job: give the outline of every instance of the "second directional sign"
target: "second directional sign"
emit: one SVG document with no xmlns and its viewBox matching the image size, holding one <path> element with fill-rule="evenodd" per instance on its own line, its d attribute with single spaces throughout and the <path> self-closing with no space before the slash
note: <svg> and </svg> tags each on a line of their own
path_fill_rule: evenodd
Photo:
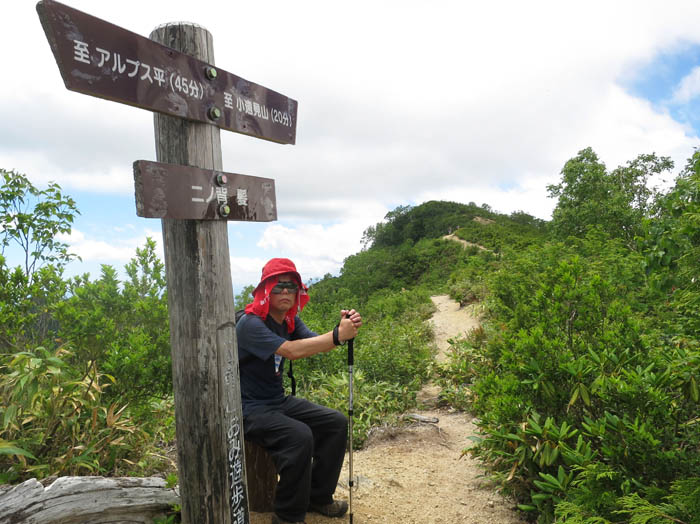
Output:
<svg viewBox="0 0 700 524">
<path fill-rule="evenodd" d="M 266 222 L 277 220 L 277 214 L 274 179 L 270 179 L 185 166 L 140 160 L 133 163 L 137 216 L 152 218 L 196 219 L 203 220 L 228 220 Z"/>
<path fill-rule="evenodd" d="M 42 0 L 37 5 L 37 10 L 66 87 L 70 90 L 192 120 L 214 124 L 224 129 L 284 144 L 294 144 L 296 137 L 297 102 L 281 94 L 222 70 L 110 23 L 52 0 Z"/>
</svg>

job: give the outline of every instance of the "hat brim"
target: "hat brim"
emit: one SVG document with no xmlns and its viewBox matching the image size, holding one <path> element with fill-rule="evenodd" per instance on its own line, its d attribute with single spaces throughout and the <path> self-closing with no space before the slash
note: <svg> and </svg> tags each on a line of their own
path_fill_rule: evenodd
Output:
<svg viewBox="0 0 700 524">
<path fill-rule="evenodd" d="M 296 271 L 291 271 L 284 269 L 286 270 L 281 270 L 273 272 L 268 275 L 262 280 L 258 284 L 253 292 L 257 292 L 269 279 L 277 277 L 280 275 L 289 274 L 293 275 L 296 279 L 298 284 L 306 290 L 307 288 L 302 281 L 300 274 Z"/>
</svg>

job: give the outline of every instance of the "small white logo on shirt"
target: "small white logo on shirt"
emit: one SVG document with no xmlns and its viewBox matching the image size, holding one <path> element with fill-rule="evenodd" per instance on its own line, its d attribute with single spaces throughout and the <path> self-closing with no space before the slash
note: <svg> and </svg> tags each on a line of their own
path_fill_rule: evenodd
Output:
<svg viewBox="0 0 700 524">
<path fill-rule="evenodd" d="M 276 354 L 274 355 L 275 365 L 275 372 L 278 376 L 280 374 L 279 369 L 282 361 L 282 357 L 280 355 Z"/>
</svg>

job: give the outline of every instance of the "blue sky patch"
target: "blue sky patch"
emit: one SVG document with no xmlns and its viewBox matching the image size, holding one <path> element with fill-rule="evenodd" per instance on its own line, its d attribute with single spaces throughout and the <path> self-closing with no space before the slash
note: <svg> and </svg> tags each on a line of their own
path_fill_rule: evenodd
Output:
<svg viewBox="0 0 700 524">
<path fill-rule="evenodd" d="M 700 96 L 695 97 L 686 103 L 678 104 L 672 101 L 674 93 L 684 78 L 700 65 L 700 44 L 688 44 L 660 54 L 635 73 L 622 85 L 632 94 L 648 100 L 657 108 L 667 110 L 676 121 L 691 125 L 698 134 L 700 134 Z"/>
</svg>

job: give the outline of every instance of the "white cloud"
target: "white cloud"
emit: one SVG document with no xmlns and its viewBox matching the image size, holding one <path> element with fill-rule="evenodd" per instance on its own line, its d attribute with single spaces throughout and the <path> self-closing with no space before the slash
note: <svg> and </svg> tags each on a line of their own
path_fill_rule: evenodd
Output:
<svg viewBox="0 0 700 524">
<path fill-rule="evenodd" d="M 85 241 L 85 235 L 80 231 L 74 228 L 68 233 L 59 233 L 55 236 L 58 240 L 67 244 L 72 245 Z"/>
<path fill-rule="evenodd" d="M 562 165 L 582 148 L 592 146 L 610 168 L 648 152 L 671 156 L 680 167 L 698 142 L 698 131 L 684 126 L 665 113 L 619 87 L 660 54 L 699 44 L 700 3 L 640 1 L 539 2 L 385 1 L 359 0 L 352 5 L 315 0 L 301 3 L 292 9 L 282 0 L 260 0 L 254 10 L 285 15 L 268 17 L 264 39 L 256 23 L 242 23 L 236 6 L 208 0 L 156 2 L 72 0 L 71 6 L 145 36 L 156 26 L 171 19 L 192 20 L 212 31 L 218 67 L 299 100 L 297 146 L 283 146 L 222 131 L 224 171 L 275 178 L 280 221 L 266 229 L 250 258 L 236 258 L 236 272 L 257 277 L 266 257 L 290 255 L 312 277 L 335 271 L 342 259 L 358 249 L 362 232 L 396 205 L 435 199 L 482 203 L 504 212 L 521 210 L 546 219 L 555 203 L 546 198 L 546 184 L 557 181 Z M 66 189 L 125 195 L 133 191 L 131 164 L 138 159 L 155 160 L 152 118 L 148 112 L 66 91 L 32 4 L 11 3 L 12 21 L 0 34 L 0 51 L 6 71 L 33 71 L 0 84 L 0 167 L 18 169 L 38 184 L 53 179 Z M 139 236 L 135 230 L 121 235 L 133 237 L 132 242 L 87 238 L 77 244 L 87 257 L 124 261 L 132 256 Z M 696 67 L 679 85 L 674 98 L 681 104 L 698 95 L 700 76 Z"/>
<path fill-rule="evenodd" d="M 612 169 L 633 159 L 639 154 L 655 152 L 660 155 L 672 157 L 678 167 L 684 165 L 686 159 L 692 154 L 693 146 L 698 143 L 698 136 L 693 130 L 674 120 L 668 113 L 656 111 L 648 101 L 631 96 L 615 85 L 611 85 L 604 95 L 599 98 L 599 103 L 582 128 L 582 135 L 590 138 L 588 143 L 605 162 L 608 168 Z"/>
<path fill-rule="evenodd" d="M 69 251 L 78 256 L 85 262 L 90 262 L 113 265 L 117 264 L 121 266 L 132 259 L 136 254 L 136 249 L 144 246 L 147 237 L 154 239 L 157 246 L 156 251 L 163 259 L 162 236 L 159 231 L 143 230 L 140 235 L 127 237 L 118 237 L 121 228 L 113 228 L 111 234 L 101 235 L 99 239 L 92 237 L 77 229 L 73 228 L 69 234 L 58 233 L 57 238 L 69 245 Z M 110 241 L 103 240 L 105 236 L 110 237 Z"/>
<path fill-rule="evenodd" d="M 675 104 L 682 104 L 687 103 L 700 95 L 700 66 L 696 66 L 689 74 L 683 77 L 674 91 L 671 102 Z"/>
<path fill-rule="evenodd" d="M 264 258 L 248 257 L 237 257 L 233 256 L 230 260 L 233 288 L 234 294 L 239 294 L 244 286 L 251 285 L 257 285 L 260 279 L 262 268 L 268 259 Z"/>
<path fill-rule="evenodd" d="M 313 224 L 303 224 L 291 227 L 279 224 L 268 226 L 257 245 L 266 252 L 275 253 L 271 256 L 289 258 L 295 261 L 301 274 L 304 279 L 321 277 L 327 273 L 336 274 L 342 265 L 344 259 L 348 256 L 359 251 L 362 247 L 361 242 L 362 234 L 367 227 L 382 219 L 383 215 L 369 223 L 358 220 L 350 220 L 329 225 Z"/>
</svg>

